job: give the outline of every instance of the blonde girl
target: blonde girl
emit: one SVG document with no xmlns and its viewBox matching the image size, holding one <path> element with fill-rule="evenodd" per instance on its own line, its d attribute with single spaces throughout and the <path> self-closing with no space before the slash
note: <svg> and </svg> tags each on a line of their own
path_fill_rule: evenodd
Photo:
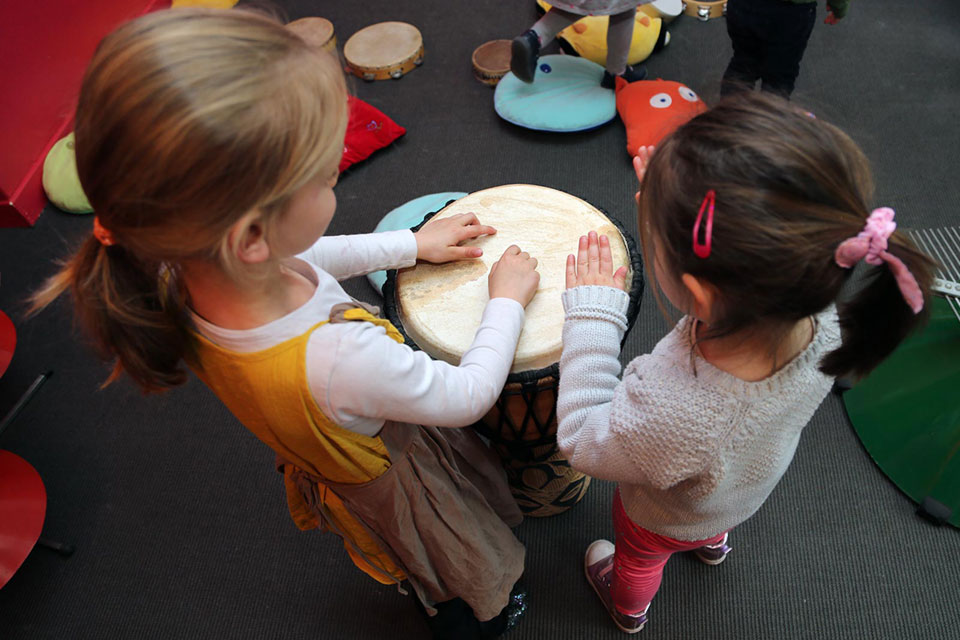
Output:
<svg viewBox="0 0 960 640">
<path fill-rule="evenodd" d="M 839 375 L 861 376 L 873 369 L 920 320 L 930 280 L 930 264 L 895 227 L 892 209 L 869 210 L 872 187 L 867 161 L 853 142 L 838 129 L 774 97 L 751 93 L 728 99 L 678 129 L 651 154 L 646 148 L 636 163 L 640 177 L 639 221 L 649 274 L 672 305 L 686 314 L 652 352 L 632 360 L 620 375 L 618 355 L 627 304 L 622 272 L 612 273 L 608 242 L 592 233 L 581 239 L 577 257 L 569 256 L 558 412 L 560 447 L 573 466 L 593 476 L 619 483 L 612 507 L 616 544 L 600 539 L 588 547 L 584 563 L 587 579 L 619 628 L 631 634 L 643 628 L 666 562 L 674 552 L 693 551 L 706 564 L 720 564 L 729 554 L 728 532 L 758 510 L 792 461 L 801 432 Z M 848 301 L 838 303 L 842 288 L 861 259 L 869 265 L 868 282 Z"/>
<path fill-rule="evenodd" d="M 341 536 L 352 562 L 379 582 L 410 584 L 425 608 L 437 637 L 488 637 L 502 632 L 523 610 L 522 594 L 512 592 L 523 570 L 524 550 L 509 528 L 521 519 L 496 460 L 469 429 L 450 429 L 472 423 L 492 406 L 509 371 L 527 304 L 537 288 L 536 259 L 510 247 L 489 274 L 490 299 L 473 345 L 456 368 L 405 347 L 396 329 L 345 294 L 337 280 L 381 269 L 478 257 L 478 249 L 458 246 L 461 241 L 496 231 L 467 214 L 411 231 L 322 238 L 337 206 L 333 191 L 348 117 L 344 79 L 336 61 L 268 17 L 247 12 L 192 9 L 155 12 L 124 25 L 102 40 L 86 72 L 76 114 L 77 165 L 83 187 L 97 213 L 93 233 L 34 299 L 38 309 L 69 288 L 80 323 L 115 366 L 108 382 L 125 373 L 146 391 L 161 391 L 187 380 L 183 361 L 214 391 L 244 425 L 276 452 L 291 513 L 298 527 L 328 529 Z"/>
</svg>

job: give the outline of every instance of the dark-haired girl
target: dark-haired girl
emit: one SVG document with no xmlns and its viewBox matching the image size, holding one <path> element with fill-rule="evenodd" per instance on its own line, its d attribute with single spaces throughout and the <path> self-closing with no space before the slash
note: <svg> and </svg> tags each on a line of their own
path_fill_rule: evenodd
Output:
<svg viewBox="0 0 960 640">
<path fill-rule="evenodd" d="M 862 376 L 871 370 L 923 319 L 932 266 L 895 227 L 892 209 L 870 209 L 872 185 L 867 160 L 842 131 L 769 94 L 744 93 L 726 100 L 678 129 L 651 154 L 644 148 L 636 164 L 640 178 L 639 223 L 650 278 L 683 317 L 652 351 L 629 362 L 620 381 L 619 346 L 626 324 L 627 297 L 621 272 L 612 273 L 608 241 L 592 232 L 580 240 L 579 255 L 568 258 L 558 415 L 560 448 L 577 470 L 618 484 L 612 511 L 617 544 L 598 539 L 586 550 L 585 575 L 619 628 L 632 633 L 642 629 L 668 557 L 679 551 L 692 551 L 707 564 L 720 564 L 729 554 L 728 532 L 759 510 L 790 464 L 803 430 L 839 375 Z M 847 301 L 839 298 L 855 264 L 862 260 L 868 265 L 867 283 Z"/>
</svg>

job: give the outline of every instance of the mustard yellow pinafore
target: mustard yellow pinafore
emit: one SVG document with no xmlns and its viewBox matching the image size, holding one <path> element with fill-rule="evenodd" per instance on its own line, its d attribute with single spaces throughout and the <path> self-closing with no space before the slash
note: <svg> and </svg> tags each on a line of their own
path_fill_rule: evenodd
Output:
<svg viewBox="0 0 960 640">
<path fill-rule="evenodd" d="M 407 579 L 431 614 L 435 603 L 459 597 L 469 604 L 480 621 L 495 617 L 507 603 L 511 589 L 523 571 L 524 548 L 509 529 L 523 519 L 511 495 L 498 459 L 471 429 L 427 427 L 388 421 L 377 436 L 370 437 L 347 430 L 327 419 L 313 399 L 306 375 L 306 345 L 313 331 L 323 330 L 324 320 L 302 335 L 257 352 L 239 353 L 218 346 L 198 334 L 188 363 L 247 429 L 275 451 L 284 480 L 290 514 L 299 528 L 329 530 L 339 535 L 356 566 L 384 585 Z M 401 343 L 401 334 L 388 322 L 352 305 L 337 305 L 328 322 L 365 321 L 384 327 L 388 336 Z M 387 385 L 403 381 L 379 381 Z"/>
</svg>

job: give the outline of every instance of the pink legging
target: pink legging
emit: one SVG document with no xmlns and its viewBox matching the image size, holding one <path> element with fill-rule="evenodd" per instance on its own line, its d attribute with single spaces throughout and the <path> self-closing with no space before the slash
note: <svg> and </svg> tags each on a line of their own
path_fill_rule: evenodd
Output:
<svg viewBox="0 0 960 640">
<path fill-rule="evenodd" d="M 623 507 L 618 488 L 613 501 L 613 518 L 616 535 L 613 573 L 611 588 L 612 600 L 619 612 L 629 615 L 636 615 L 644 611 L 660 587 L 664 566 L 673 553 L 693 550 L 705 545 L 721 543 L 724 533 L 701 541 L 682 541 L 659 535 L 641 528 L 630 520 Z"/>
</svg>

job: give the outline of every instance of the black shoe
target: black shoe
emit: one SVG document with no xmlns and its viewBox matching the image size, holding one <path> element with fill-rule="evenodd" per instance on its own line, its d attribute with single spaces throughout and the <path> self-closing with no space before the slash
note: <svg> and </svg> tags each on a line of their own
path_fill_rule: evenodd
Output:
<svg viewBox="0 0 960 640">
<path fill-rule="evenodd" d="M 643 80 L 647 77 L 647 71 L 645 66 L 635 67 L 627 65 L 625 71 L 619 76 L 625 79 L 628 83 Z M 616 85 L 614 76 L 605 70 L 604 75 L 601 81 L 601 86 L 610 89 L 614 89 Z"/>
<path fill-rule="evenodd" d="M 526 612 L 528 605 L 528 594 L 526 588 L 518 582 L 511 591 L 510 600 L 498 616 L 489 621 L 481 622 L 480 626 L 483 639 L 496 638 L 514 629 Z"/>
<path fill-rule="evenodd" d="M 511 70 L 517 78 L 526 83 L 533 83 L 540 51 L 540 40 L 536 32 L 531 29 L 513 39 L 511 49 Z"/>
</svg>

